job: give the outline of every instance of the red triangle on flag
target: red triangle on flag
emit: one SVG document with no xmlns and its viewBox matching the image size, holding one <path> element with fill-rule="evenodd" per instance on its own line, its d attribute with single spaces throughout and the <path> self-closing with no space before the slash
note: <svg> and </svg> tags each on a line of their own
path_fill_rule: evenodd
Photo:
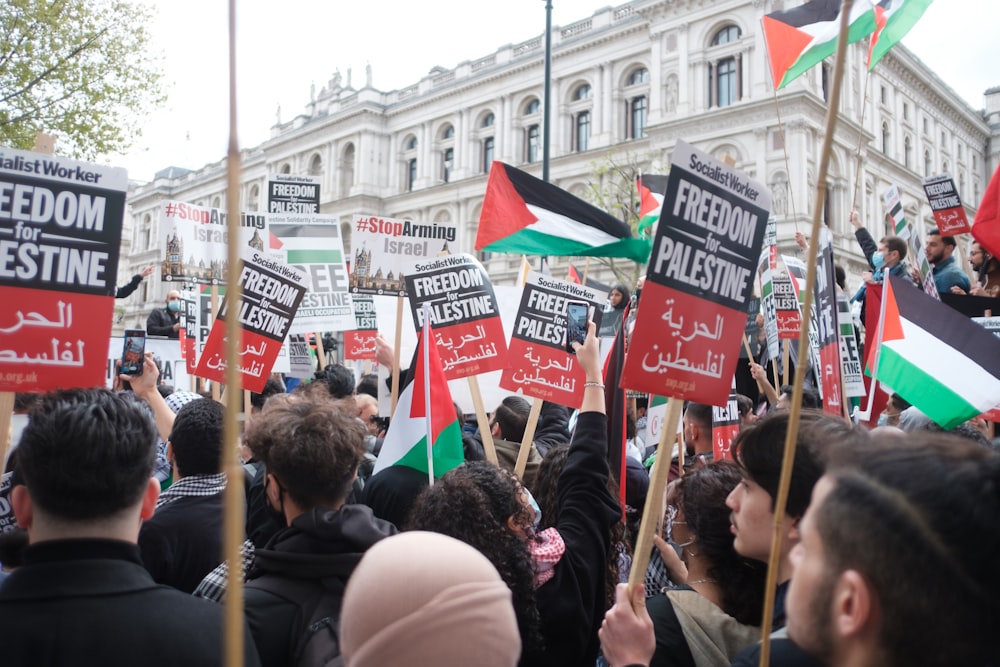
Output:
<svg viewBox="0 0 1000 667">
<path fill-rule="evenodd" d="M 801 55 L 813 39 L 811 35 L 792 26 L 767 16 L 763 16 L 762 23 L 772 73 L 773 83 L 776 90 L 780 87 L 785 74 Z"/>
<path fill-rule="evenodd" d="M 474 248 L 479 250 L 491 244 L 514 234 L 537 221 L 536 217 L 527 208 L 524 200 L 510 180 L 504 163 L 496 161 L 491 166 L 481 212 L 480 221 L 489 220 L 490 224 L 479 224 Z"/>
<path fill-rule="evenodd" d="M 458 419 L 452 400 L 435 340 L 429 322 L 425 322 L 417 352 L 413 380 L 413 391 L 410 418 L 421 418 L 426 417 L 428 406 L 431 412 L 432 441 L 436 440 L 439 434 L 448 426 Z M 425 373 L 425 354 L 428 368 Z M 427 395 L 427 387 L 431 388 L 430 396 Z"/>
<path fill-rule="evenodd" d="M 882 327 L 882 343 L 895 340 L 902 340 L 904 336 L 899 310 L 891 282 L 887 280 L 884 288 L 883 297 L 885 300 L 885 308 L 884 319 Z"/>
<path fill-rule="evenodd" d="M 1000 257 L 1000 167 L 998 167 L 992 178 L 980 203 L 975 217 L 972 232 L 973 237 L 994 257 Z"/>
</svg>

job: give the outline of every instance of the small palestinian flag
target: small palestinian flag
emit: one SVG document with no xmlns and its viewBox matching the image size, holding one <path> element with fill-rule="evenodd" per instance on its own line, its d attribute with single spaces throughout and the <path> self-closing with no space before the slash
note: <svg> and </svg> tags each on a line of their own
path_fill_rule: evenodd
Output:
<svg viewBox="0 0 1000 667">
<path fill-rule="evenodd" d="M 877 27 L 871 37 L 868 58 L 868 69 L 871 70 L 884 55 L 903 38 L 924 13 L 932 0 L 882 0 L 875 5 L 874 14 Z"/>
<path fill-rule="evenodd" d="M 992 178 L 980 203 L 975 217 L 972 232 L 973 237 L 994 257 L 1000 257 L 1000 167 L 998 167 Z"/>
<path fill-rule="evenodd" d="M 840 20 L 841 0 L 813 0 L 795 8 L 771 13 L 761 18 L 775 89 L 780 89 L 797 77 L 835 52 Z M 849 17 L 848 44 L 860 41 L 877 29 L 871 0 L 859 0 L 852 5 Z M 882 4 L 890 0 L 883 0 Z"/>
<path fill-rule="evenodd" d="M 660 215 L 669 177 L 665 175 L 640 174 L 637 180 L 637 186 L 640 197 L 640 217 L 637 231 L 640 236 L 651 236 Z"/>
<path fill-rule="evenodd" d="M 497 160 L 490 170 L 475 246 L 477 250 L 535 255 L 613 257 L 631 259 L 642 264 L 648 262 L 651 246 L 650 240 L 633 238 L 630 229 L 624 222 L 563 190 Z"/>
<path fill-rule="evenodd" d="M 890 275 L 883 296 L 881 345 L 878 351 L 876 377 L 946 430 L 954 427 L 1000 404 L 1000 340 L 993 334 L 953 309 L 931 298 L 911 286 L 906 279 Z"/>
</svg>

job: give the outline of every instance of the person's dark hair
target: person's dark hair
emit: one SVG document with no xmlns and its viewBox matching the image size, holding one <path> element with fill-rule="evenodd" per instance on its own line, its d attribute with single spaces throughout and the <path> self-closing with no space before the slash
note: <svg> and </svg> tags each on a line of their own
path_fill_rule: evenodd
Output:
<svg viewBox="0 0 1000 667">
<path fill-rule="evenodd" d="M 15 392 L 13 411 L 16 414 L 25 414 L 29 412 L 40 405 L 44 394 L 37 392 Z"/>
<path fill-rule="evenodd" d="M 713 419 L 713 413 L 711 405 L 692 402 L 688 402 L 685 408 L 685 413 L 703 429 L 707 429 L 710 435 Z"/>
<path fill-rule="evenodd" d="M 221 469 L 221 458 L 223 445 L 224 409 L 220 403 L 207 399 L 198 399 L 185 404 L 177 413 L 168 439 L 180 477 L 218 474 Z"/>
<path fill-rule="evenodd" d="M 272 396 L 279 394 L 286 393 L 285 385 L 278 379 L 273 377 L 269 377 L 262 392 L 251 392 L 250 397 L 251 406 L 258 411 L 262 409 L 268 399 Z"/>
<path fill-rule="evenodd" d="M 527 647 L 537 647 L 541 644 L 540 621 L 533 584 L 533 565 L 527 543 L 507 527 L 510 516 L 520 525 L 530 526 L 530 515 L 520 500 L 522 485 L 512 474 L 489 462 L 471 462 L 462 465 L 446 474 L 432 486 L 424 489 L 418 497 L 409 518 L 408 529 L 438 532 L 460 540 L 480 551 L 493 565 L 511 590 L 514 607 L 523 644 Z"/>
<path fill-rule="evenodd" d="M 911 404 L 904 399 L 897 393 L 892 393 L 887 402 L 891 404 L 900 412 L 912 406 Z"/>
<path fill-rule="evenodd" d="M 27 530 L 19 527 L 16 527 L 0 534 L 0 562 L 6 568 L 14 569 L 18 567 L 22 564 L 24 551 L 29 544 L 29 536 Z"/>
<path fill-rule="evenodd" d="M 680 481 L 677 502 L 682 510 L 688 527 L 695 535 L 698 555 L 705 557 L 710 565 L 707 574 L 719 584 L 723 599 L 723 610 L 741 623 L 755 626 L 761 623 L 767 565 L 741 556 L 734 549 L 734 536 L 731 531 L 730 510 L 726 505 L 726 497 L 742 480 L 742 473 L 738 465 L 729 461 L 715 461 L 700 469 L 687 473 Z"/>
<path fill-rule="evenodd" d="M 990 440 L 980 431 L 973 426 L 967 423 L 960 424 L 947 431 L 933 421 L 929 421 L 919 429 L 934 433 L 945 433 L 971 441 L 985 448 L 991 448 Z"/>
<path fill-rule="evenodd" d="M 822 408 L 822 400 L 817 391 L 808 387 L 803 387 L 802 396 L 802 409 L 817 409 Z M 787 395 L 790 401 L 793 396 L 794 389 L 793 385 L 782 385 L 779 394 L 783 394 Z"/>
<path fill-rule="evenodd" d="M 956 242 L 954 236 L 948 236 L 942 235 L 938 228 L 935 227 L 928 230 L 927 235 L 930 236 L 939 236 L 944 244 L 948 246 L 956 246 Z"/>
<path fill-rule="evenodd" d="M 860 446 L 866 439 L 865 432 L 841 420 L 828 417 L 817 411 L 802 410 L 800 419 L 786 511 L 787 516 L 801 518 L 809 504 L 813 487 L 823 473 L 825 459 L 823 455 L 824 450 L 840 447 Z M 776 412 L 770 414 L 755 425 L 740 432 L 731 447 L 734 458 L 742 468 L 745 476 L 763 488 L 771 497 L 771 508 L 775 509 L 786 436 L 790 416 L 788 412 Z"/>
<path fill-rule="evenodd" d="M 835 277 L 835 281 L 838 286 L 843 290 L 847 290 L 846 283 L 846 272 L 843 266 L 839 264 L 834 264 Z"/>
<path fill-rule="evenodd" d="M 617 310 L 623 310 L 627 305 L 631 297 L 631 293 L 628 287 L 623 283 L 616 283 L 609 291 L 609 295 L 611 291 L 617 291 L 622 294 L 622 298 L 618 305 L 614 307 Z"/>
<path fill-rule="evenodd" d="M 353 394 L 355 387 L 355 379 L 353 371 L 349 369 L 341 364 L 329 364 L 323 371 L 315 372 L 316 379 L 325 382 L 329 395 L 335 398 L 343 398 Z"/>
<path fill-rule="evenodd" d="M 358 382 L 355 390 L 357 394 L 366 394 L 370 395 L 374 398 L 378 399 L 378 375 L 374 373 L 368 373 L 361 376 Z"/>
<path fill-rule="evenodd" d="M 357 468 L 366 453 L 365 441 L 366 427 L 357 417 L 353 398 L 337 401 L 315 390 L 299 394 L 278 395 L 269 399 L 260 415 L 250 423 L 245 440 L 257 459 L 264 462 L 268 473 L 274 475 L 282 487 L 299 506 L 308 509 L 321 506 L 336 506 L 343 502 L 351 490 Z"/>
<path fill-rule="evenodd" d="M 96 520 L 110 518 L 136 505 L 149 484 L 156 453 L 157 432 L 149 407 L 129 393 L 116 394 L 104 389 L 72 389 L 55 391 L 43 397 L 24 430 L 18 448 L 18 471 L 29 491 L 34 504 L 53 516 L 72 521 Z"/>
<path fill-rule="evenodd" d="M 525 399 L 519 396 L 506 396 L 496 410 L 493 418 L 499 426 L 503 439 L 514 442 L 520 442 L 523 438 L 530 410 L 530 403 Z"/>
<path fill-rule="evenodd" d="M 893 235 L 882 237 L 881 241 L 885 244 L 888 251 L 894 251 L 898 253 L 900 262 L 905 259 L 907 252 L 907 242 L 900 237 Z"/>
<path fill-rule="evenodd" d="M 745 395 L 741 394 L 736 394 L 735 396 L 739 415 L 742 417 L 752 412 L 754 405 L 752 399 Z"/>
<path fill-rule="evenodd" d="M 950 435 L 917 432 L 901 443 L 877 435 L 872 438 L 876 445 L 848 466 L 832 466 L 833 487 L 814 514 L 828 570 L 833 577 L 848 569 L 857 570 L 876 591 L 881 622 L 878 641 L 887 665 L 991 665 L 1000 651 L 996 626 L 1000 613 L 1000 571 L 995 562 L 1000 546 L 1000 457 L 986 449 Z"/>
</svg>

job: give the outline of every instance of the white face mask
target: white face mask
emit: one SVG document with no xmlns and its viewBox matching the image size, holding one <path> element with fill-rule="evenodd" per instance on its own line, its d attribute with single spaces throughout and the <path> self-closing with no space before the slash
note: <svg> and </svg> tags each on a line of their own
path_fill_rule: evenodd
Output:
<svg viewBox="0 0 1000 667">
<path fill-rule="evenodd" d="M 686 525 L 686 521 L 677 521 L 676 517 L 679 512 L 676 506 L 672 505 L 669 505 L 667 511 L 667 515 L 665 523 L 665 531 L 667 542 L 673 542 L 678 548 L 682 548 L 692 545 L 695 540 L 692 538 L 683 543 L 677 543 L 673 541 L 672 529 L 675 524 L 680 525 Z"/>
</svg>

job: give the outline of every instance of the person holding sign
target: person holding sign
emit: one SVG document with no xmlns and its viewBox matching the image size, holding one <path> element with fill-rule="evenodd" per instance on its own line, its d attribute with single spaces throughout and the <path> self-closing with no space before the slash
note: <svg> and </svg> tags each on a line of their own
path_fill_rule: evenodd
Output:
<svg viewBox="0 0 1000 667">
<path fill-rule="evenodd" d="M 492 562 L 511 589 L 523 646 L 520 665 L 594 665 L 598 650 L 597 632 L 605 609 L 604 579 L 610 545 L 610 527 L 621 518 L 621 509 L 608 490 L 607 425 L 599 346 L 594 322 L 589 323 L 585 344 L 575 343 L 576 356 L 586 375 L 582 405 L 565 466 L 558 480 L 560 503 L 557 522 L 542 542 L 535 533 L 536 514 L 520 482 L 511 474 L 487 462 L 466 463 L 451 471 L 421 494 L 411 516 L 410 528 L 444 533 L 476 547 Z"/>
<path fill-rule="evenodd" d="M 932 271 L 936 287 L 939 293 L 950 293 L 952 287 L 956 286 L 967 292 L 971 289 L 971 283 L 968 277 L 958 265 L 953 255 L 956 248 L 955 236 L 943 236 L 937 228 L 932 228 L 928 231 L 925 243 L 925 251 L 928 261 L 934 266 Z"/>
</svg>

